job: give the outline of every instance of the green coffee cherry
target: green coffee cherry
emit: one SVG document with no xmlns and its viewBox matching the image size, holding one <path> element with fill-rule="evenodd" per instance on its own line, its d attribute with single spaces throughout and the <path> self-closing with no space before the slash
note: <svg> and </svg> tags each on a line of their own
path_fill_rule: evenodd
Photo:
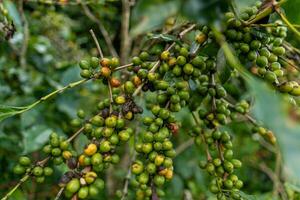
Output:
<svg viewBox="0 0 300 200">
<path fill-rule="evenodd" d="M 75 178 L 73 178 L 66 186 L 66 190 L 71 193 L 73 194 L 79 190 L 80 188 L 80 184 L 79 179 Z"/>
<path fill-rule="evenodd" d="M 28 166 L 32 163 L 31 162 L 30 158 L 26 157 L 27 156 L 23 156 L 19 158 L 19 164 L 23 166 Z"/>
</svg>

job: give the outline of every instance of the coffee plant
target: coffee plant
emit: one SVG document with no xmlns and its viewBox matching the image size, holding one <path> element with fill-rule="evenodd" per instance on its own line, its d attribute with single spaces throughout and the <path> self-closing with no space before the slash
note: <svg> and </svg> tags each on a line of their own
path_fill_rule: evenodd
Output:
<svg viewBox="0 0 300 200">
<path fill-rule="evenodd" d="M 81 91 L 70 102 L 78 98 L 83 98 L 81 106 L 63 105 L 59 108 L 71 109 L 73 119 L 63 116 L 51 122 L 58 124 L 62 130 L 48 132 L 38 148 L 32 147 L 37 154 L 21 154 L 16 164 L 10 168 L 9 174 L 13 173 L 19 176 L 20 180 L 6 188 L 1 199 L 18 199 L 15 195 L 21 186 L 31 180 L 39 186 L 48 179 L 55 188 L 52 195 L 45 197 L 33 197 L 29 199 L 136 199 L 141 200 L 182 199 L 169 194 L 168 187 L 178 181 L 177 169 L 188 167 L 190 161 L 197 161 L 200 169 L 190 168 L 187 173 L 192 174 L 199 170 L 202 177 L 200 183 L 187 179 L 181 189 L 188 188 L 184 195 L 184 199 L 238 199 L 300 199 L 300 189 L 284 175 L 299 179 L 295 165 L 297 157 L 289 157 L 285 150 L 288 140 L 293 155 L 299 152 L 296 135 L 300 126 L 288 124 L 287 118 L 293 118 L 294 123 L 299 120 L 299 98 L 300 94 L 299 71 L 299 25 L 291 23 L 287 18 L 282 7 L 290 2 L 271 0 L 249 3 L 241 9 L 232 1 L 159 1 L 155 2 L 139 1 L 98 1 L 20 1 L 19 12 L 21 22 L 16 21 L 11 12 L 16 12 L 15 4 L 9 1 L 0 1 L 1 21 L 1 42 L 9 44 L 16 49 L 13 39 L 18 36 L 18 26 L 22 24 L 23 38 L 28 36 L 28 23 L 38 23 L 53 35 L 65 17 L 54 18 L 55 9 L 65 9 L 70 15 L 74 15 L 74 7 L 79 7 L 79 15 L 85 14 L 92 22 L 98 26 L 105 40 L 99 42 L 93 29 L 84 26 L 82 32 L 89 32 L 88 46 L 95 50 L 86 54 L 77 64 L 81 80 L 60 87 L 27 106 L 0 106 L 0 120 L 30 112 L 38 105 L 53 101 L 59 94 L 89 82 L 89 88 L 98 88 L 91 94 Z M 106 6 L 111 6 L 114 12 L 123 11 L 121 25 L 121 41 L 120 53 L 115 50 L 115 41 L 111 40 L 104 26 L 92 12 L 97 8 L 105 10 Z M 273 193 L 268 196 L 256 196 L 253 184 L 262 185 L 256 190 L 262 193 L 266 191 L 265 179 L 257 178 L 263 176 L 250 171 L 249 165 L 254 166 L 266 174 L 273 183 Z M 27 8 L 32 15 L 41 16 L 48 9 L 53 9 L 51 25 L 40 24 L 42 19 L 35 18 L 29 22 L 24 12 Z M 33 55 L 33 61 L 26 62 L 26 47 L 31 54 L 29 45 L 23 43 L 19 54 L 21 66 L 31 65 L 39 55 Z M 183 162 L 175 162 L 183 151 L 188 154 L 192 145 L 194 150 L 193 156 Z M 137 21 L 130 38 L 128 32 L 130 9 L 133 9 L 132 17 Z M 11 87 L 23 93 L 21 79 Z M 244 148 L 254 149 L 249 157 L 243 157 Z M 290 112 L 287 116 L 281 111 L 283 101 Z M 76 49 L 58 41 L 58 48 Z M 73 60 L 72 56 L 83 57 L 80 53 L 69 52 L 68 59 Z M 8 81 L 12 81 L 14 77 L 8 77 L 3 66 L 3 77 Z M 60 51 L 67 54 L 66 50 L 60 49 L 52 55 L 60 57 Z M 111 178 L 117 174 L 118 180 L 112 187 Z M 32 123 L 40 123 L 36 116 L 31 116 Z M 285 155 L 288 171 L 284 171 L 283 162 Z M 197 184 L 201 184 L 205 191 L 197 189 Z M 116 168 L 124 168 L 122 174 L 117 172 Z M 37 130 L 34 137 L 39 137 L 42 133 Z M 44 110 L 42 115 L 49 115 L 49 111 Z M 38 30 L 31 30 L 33 34 L 38 34 Z M 42 46 L 36 46 L 43 54 Z M 246 137 L 253 142 L 245 143 Z M 284 135 L 295 135 L 294 139 Z M 25 67 L 21 73 L 28 73 Z M 270 163 L 271 167 L 267 166 L 264 161 Z M 51 109 L 54 115 L 57 110 Z M 88 100 L 90 94 L 93 99 Z M 48 103 L 49 108 L 54 106 Z M 17 58 L 11 57 L 4 60 Z M 79 20 L 77 16 L 73 20 Z"/>
</svg>

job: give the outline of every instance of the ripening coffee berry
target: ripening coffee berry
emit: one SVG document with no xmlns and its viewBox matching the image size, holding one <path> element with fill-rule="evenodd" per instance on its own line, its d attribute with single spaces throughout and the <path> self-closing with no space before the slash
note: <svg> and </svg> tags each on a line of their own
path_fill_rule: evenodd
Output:
<svg viewBox="0 0 300 200">
<path fill-rule="evenodd" d="M 121 85 L 121 81 L 118 79 L 113 77 L 109 80 L 110 82 L 110 83 L 113 88 L 117 88 Z"/>
<path fill-rule="evenodd" d="M 114 116 L 110 117 L 109 117 L 105 119 L 105 124 L 107 127 L 114 128 L 116 126 L 117 120 Z"/>
<path fill-rule="evenodd" d="M 135 91 L 135 87 L 133 83 L 130 81 L 126 81 L 124 85 L 125 92 L 129 94 L 131 94 Z"/>
<path fill-rule="evenodd" d="M 100 143 L 100 152 L 109 152 L 111 149 L 111 145 L 109 141 L 104 141 Z"/>
<path fill-rule="evenodd" d="M 73 194 L 73 193 L 77 192 L 80 188 L 80 184 L 79 179 L 75 178 L 73 178 L 66 186 L 66 190 L 71 193 Z"/>
<path fill-rule="evenodd" d="M 96 57 L 91 57 L 90 62 L 90 66 L 95 69 L 96 68 L 99 66 L 99 59 Z"/>
<path fill-rule="evenodd" d="M 84 152 L 87 156 L 91 156 L 95 154 L 97 152 L 97 148 L 98 149 L 96 144 L 90 143 L 92 144 L 90 144 L 85 148 Z"/>
<path fill-rule="evenodd" d="M 90 78 L 92 74 L 90 70 L 86 69 L 83 69 L 80 73 L 81 77 L 84 78 Z"/>
<path fill-rule="evenodd" d="M 119 66 L 120 64 L 120 62 L 118 58 L 114 57 L 112 58 L 111 58 L 109 63 L 111 68 L 113 69 Z"/>
<path fill-rule="evenodd" d="M 32 172 L 34 176 L 42 176 L 43 174 L 43 168 L 38 166 L 34 167 Z"/>
<path fill-rule="evenodd" d="M 267 57 L 263 56 L 259 56 L 258 58 L 257 56 L 256 62 L 257 66 L 262 67 L 266 67 L 268 65 L 268 61 Z"/>
<path fill-rule="evenodd" d="M 45 167 L 43 170 L 45 176 L 51 176 L 53 173 L 53 169 L 49 167 Z"/>
<path fill-rule="evenodd" d="M 78 194 L 77 194 L 80 199 L 84 199 L 88 197 L 88 193 L 89 191 L 88 186 L 84 186 L 79 189 Z"/>
<path fill-rule="evenodd" d="M 283 47 L 274 47 L 272 50 L 273 53 L 278 56 L 281 56 L 285 54 L 285 48 Z"/>
<path fill-rule="evenodd" d="M 18 175 L 21 175 L 25 173 L 25 168 L 22 166 L 18 164 L 19 165 L 17 165 L 13 168 L 13 172 Z"/>
<path fill-rule="evenodd" d="M 19 159 L 19 164 L 23 166 L 28 166 L 32 163 L 31 162 L 30 158 L 29 158 L 25 156 L 21 156 Z"/>
<path fill-rule="evenodd" d="M 101 75 L 106 78 L 108 78 L 111 74 L 111 69 L 107 67 L 102 67 L 101 70 Z"/>
</svg>

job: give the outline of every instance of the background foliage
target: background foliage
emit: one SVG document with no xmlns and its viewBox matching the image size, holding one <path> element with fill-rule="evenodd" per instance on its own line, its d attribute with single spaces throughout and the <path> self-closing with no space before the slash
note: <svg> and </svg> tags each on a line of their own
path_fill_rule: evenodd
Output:
<svg viewBox="0 0 300 200">
<path fill-rule="evenodd" d="M 107 56 L 111 53 L 101 35 L 98 25 L 84 12 L 81 4 L 76 1 L 60 1 L 66 4 L 40 3 L 33 1 L 24 1 L 23 12 L 18 1 L 3 0 L 3 5 L 8 11 L 10 19 L 14 22 L 16 29 L 14 36 L 9 40 L 0 39 L 0 105 L 27 105 L 50 92 L 79 79 L 78 61 L 90 55 L 97 55 L 94 43 L 89 33 L 89 29 L 94 29 Z M 83 106 L 90 111 L 99 98 L 104 98 L 107 90 L 99 84 L 88 84 L 66 92 L 50 100 L 23 114 L 6 119 L 0 123 L 0 197 L 19 180 L 12 174 L 12 169 L 20 155 L 29 154 L 36 160 L 42 157 L 38 150 L 45 144 L 51 131 L 55 131 L 62 135 L 71 135 L 73 130 L 69 126 L 69 122 L 76 114 L 76 109 Z M 300 192 L 296 180 L 300 180 L 299 152 L 300 127 L 295 122 L 300 120 L 299 111 L 288 112 L 285 98 L 274 94 L 268 87 L 254 79 L 245 83 L 241 81 L 228 83 L 227 88 L 231 88 L 236 95 L 254 95 L 256 99 L 252 113 L 269 128 L 275 131 L 282 152 L 289 178 L 283 183 L 288 190 Z M 234 144 L 236 154 L 243 162 L 244 166 L 239 172 L 239 176 L 245 183 L 244 191 L 248 194 L 254 194 L 253 199 L 273 199 L 272 194 L 276 178 L 276 161 L 279 155 L 277 150 L 265 145 L 256 135 L 252 135 L 249 127 L 243 122 L 230 124 L 226 129 L 235 133 Z M 190 0 L 186 1 L 176 0 L 172 1 L 162 0 L 137 0 L 136 4 L 132 9 L 132 14 L 130 31 L 134 47 L 139 48 L 139 41 L 143 40 L 140 35 L 164 26 L 167 19 L 177 13 L 183 18 L 188 18 L 201 23 L 218 23 L 218 18 L 224 10 L 228 9 L 227 1 L 220 0 L 208 1 Z M 166 199 L 186 199 L 191 196 L 195 199 L 209 199 L 210 195 L 204 182 L 208 178 L 198 167 L 198 161 L 204 157 L 203 150 L 192 145 L 175 157 L 175 177 L 168 185 Z M 114 47 L 119 54 L 121 36 L 120 38 L 122 5 L 121 1 L 115 0 L 85 1 L 90 11 L 108 32 Z M 58 182 L 61 173 L 65 171 L 64 167 L 57 168 L 55 176 L 47 179 L 45 184 L 39 185 L 33 182 L 29 181 L 13 195 L 13 199 L 52 199 L 59 189 L 54 183 Z M 126 165 L 128 157 L 125 156 L 119 165 L 114 168 L 107 178 L 109 182 L 104 196 L 114 198 L 113 190 L 122 188 L 123 178 L 127 171 Z M 295 24 L 300 24 L 300 14 L 297 10 L 300 6 L 300 1 L 289 0 L 283 6 L 288 18 Z M 185 133 L 191 125 L 191 120 L 186 117 L 189 111 L 185 110 L 178 115 L 183 120 L 180 132 L 174 139 L 176 146 L 189 139 Z M 235 3 L 238 9 L 253 4 L 253 0 L 237 0 Z M 81 149 L 85 141 L 84 135 L 76 139 L 75 144 L 76 149 Z M 289 38 L 293 44 L 299 47 L 299 42 L 292 33 Z M 168 37 L 156 36 L 161 39 L 171 39 Z M 293 122 L 289 119 L 293 113 Z M 243 92 L 248 87 L 248 94 Z M 134 50 L 129 54 L 135 54 Z"/>
</svg>

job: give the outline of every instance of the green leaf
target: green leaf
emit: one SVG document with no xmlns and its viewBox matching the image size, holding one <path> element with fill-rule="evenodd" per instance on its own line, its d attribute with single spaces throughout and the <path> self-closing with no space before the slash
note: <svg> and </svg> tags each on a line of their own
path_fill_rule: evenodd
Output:
<svg viewBox="0 0 300 200">
<path fill-rule="evenodd" d="M 285 2 L 282 6 L 282 7 L 284 10 L 288 19 L 291 20 L 289 21 L 296 24 L 300 24 L 300 13 L 298 9 L 299 9 L 300 5 L 300 1 L 292 0 Z"/>
<path fill-rule="evenodd" d="M 300 193 L 300 186 L 298 185 L 293 184 L 288 182 L 284 183 L 285 188 L 286 188 L 293 191 Z"/>
<path fill-rule="evenodd" d="M 182 8 L 182 14 L 188 17 L 188 18 L 201 24 L 208 23 L 212 23 L 221 18 L 222 17 L 222 13 L 227 11 L 228 9 L 228 5 L 229 5 L 227 0 L 208 0 L 210 1 L 204 0 L 185 0 L 187 1 L 183 1 Z"/>
<path fill-rule="evenodd" d="M 234 2 L 237 7 L 239 10 L 239 11 L 244 10 L 242 9 L 250 6 L 254 6 L 257 1 L 258 0 L 235 0 Z"/>
<path fill-rule="evenodd" d="M 36 125 L 22 132 L 23 137 L 24 151 L 23 153 L 26 154 L 33 152 L 39 149 L 47 142 L 52 131 L 51 129 L 44 125 Z"/>
<path fill-rule="evenodd" d="M 10 106 L 4 105 L 0 105 L 0 121 L 1 121 L 9 117 L 11 117 L 18 114 L 22 113 L 29 109 L 31 105 L 23 107 Z"/>
<path fill-rule="evenodd" d="M 161 26 L 167 18 L 177 13 L 180 5 L 180 2 L 177 0 L 161 1 L 157 1 L 139 0 L 133 11 L 133 17 L 131 18 L 137 19 L 137 21 L 135 25 L 131 30 L 130 32 L 132 36 L 136 36 L 142 33 L 144 33 L 152 30 Z"/>
<path fill-rule="evenodd" d="M 267 127 L 274 131 L 284 156 L 285 164 L 288 170 L 288 175 L 290 175 L 290 178 L 294 178 L 296 181 L 300 181 L 300 173 L 299 168 L 300 162 L 298 158 L 300 151 L 299 141 L 300 139 L 300 125 L 292 122 L 288 115 L 288 109 L 287 111 L 288 102 L 279 94 L 275 91 L 270 88 L 263 82 L 256 79 L 251 79 L 248 83 L 252 94 L 255 98 L 255 103 L 253 109 L 253 113 L 257 119 L 262 121 Z"/>
<path fill-rule="evenodd" d="M 231 69 L 227 64 L 224 53 L 222 49 L 221 48 L 218 52 L 217 57 L 217 70 L 218 68 L 217 73 L 219 74 L 219 78 L 221 82 L 221 83 L 225 83 L 226 82 L 230 79 L 231 75 Z"/>
</svg>

